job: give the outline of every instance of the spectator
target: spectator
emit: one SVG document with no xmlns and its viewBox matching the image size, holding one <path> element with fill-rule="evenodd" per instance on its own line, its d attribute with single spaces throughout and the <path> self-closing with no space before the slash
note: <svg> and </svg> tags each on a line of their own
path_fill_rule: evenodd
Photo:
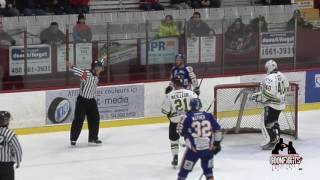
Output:
<svg viewBox="0 0 320 180">
<path fill-rule="evenodd" d="M 39 0 L 18 0 L 17 2 L 16 0 L 17 7 L 21 13 L 22 12 L 25 16 L 40 15 L 45 15 L 48 13 L 45 10 L 47 7 L 48 6 L 47 1 Z"/>
<path fill-rule="evenodd" d="M 178 30 L 177 32 L 177 27 L 176 22 L 173 21 L 173 17 L 170 15 L 166 15 L 164 20 L 161 21 L 161 23 L 159 31 L 159 37 L 165 37 L 174 36 L 178 36 L 179 34 Z"/>
<path fill-rule="evenodd" d="M 40 33 L 40 37 L 41 43 L 50 44 L 58 45 L 64 43 L 65 41 L 65 37 L 64 33 L 60 30 L 57 22 L 52 22 L 49 27 L 45 29 Z"/>
<path fill-rule="evenodd" d="M 2 46 L 15 45 L 16 43 L 16 42 L 8 33 L 4 31 L 2 23 L 0 23 L 0 46 Z"/>
<path fill-rule="evenodd" d="M 297 26 L 300 27 L 312 29 L 313 27 L 314 26 L 310 23 L 304 20 L 299 10 L 295 10 L 292 18 L 288 21 L 287 26 L 287 30 L 294 30 L 295 28 L 295 19 L 297 19 Z"/>
<path fill-rule="evenodd" d="M 171 4 L 173 8 L 178 9 L 189 9 L 191 8 L 188 4 L 186 0 L 171 0 L 170 3 Z"/>
<path fill-rule="evenodd" d="M 164 10 L 164 7 L 160 4 L 159 0 L 140 0 L 140 9 L 147 11 L 156 10 Z"/>
<path fill-rule="evenodd" d="M 3 15 L 8 17 L 19 16 L 20 14 L 20 13 L 16 6 L 16 1 L 14 0 L 6 0 L 5 10 L 4 8 L 3 11 Z"/>
<path fill-rule="evenodd" d="M 0 0 L 0 16 L 1 16 L 5 15 L 3 13 L 6 6 L 6 1 L 4 0 Z"/>
<path fill-rule="evenodd" d="M 213 35 L 215 34 L 214 30 L 211 29 L 206 23 L 201 20 L 201 16 L 199 12 L 194 12 L 194 13 L 190 20 L 187 24 L 187 35 L 190 36 L 204 36 Z"/>
<path fill-rule="evenodd" d="M 259 32 L 259 27 L 259 25 L 261 29 L 260 30 L 262 32 L 266 32 L 268 31 L 268 27 L 266 26 L 268 26 L 264 16 L 259 15 L 259 17 L 255 18 L 250 21 L 249 28 L 251 30 L 254 32 Z"/>
<path fill-rule="evenodd" d="M 57 15 L 61 15 L 66 13 L 65 7 L 66 9 L 66 3 L 69 1 L 65 0 L 50 0 L 48 4 L 47 10 L 49 13 L 53 13 Z"/>
<path fill-rule="evenodd" d="M 252 37 L 253 35 L 249 29 L 250 28 L 247 28 L 240 18 L 237 18 L 228 28 L 227 32 L 225 34 L 226 45 L 229 49 L 238 50 L 247 48 L 254 39 Z"/>
<path fill-rule="evenodd" d="M 220 1 L 221 0 L 201 0 L 200 3 L 200 7 L 206 8 L 210 7 L 219 8 L 221 4 Z"/>
<path fill-rule="evenodd" d="M 85 24 L 85 16 L 83 14 L 79 14 L 78 19 L 78 21 L 76 25 L 74 26 L 73 31 L 73 36 L 74 40 L 76 43 L 85 42 L 91 42 L 92 38 L 92 34 L 91 30 L 89 26 Z"/>
<path fill-rule="evenodd" d="M 89 1 L 91 0 L 69 0 L 70 5 L 73 7 L 74 12 L 78 14 L 85 13 L 89 13 Z"/>
</svg>

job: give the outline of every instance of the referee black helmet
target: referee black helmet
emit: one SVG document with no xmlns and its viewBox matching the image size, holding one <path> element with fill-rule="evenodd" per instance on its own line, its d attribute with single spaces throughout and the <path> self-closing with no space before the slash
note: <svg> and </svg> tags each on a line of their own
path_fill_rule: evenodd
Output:
<svg viewBox="0 0 320 180">
<path fill-rule="evenodd" d="M 9 122 L 11 118 L 11 114 L 7 111 L 0 111 L 0 126 L 8 126 L 9 124 Z"/>
<path fill-rule="evenodd" d="M 94 61 L 93 61 L 91 65 L 91 69 L 100 68 L 104 69 L 103 68 L 103 61 L 101 60 L 102 61 L 96 60 Z"/>
</svg>

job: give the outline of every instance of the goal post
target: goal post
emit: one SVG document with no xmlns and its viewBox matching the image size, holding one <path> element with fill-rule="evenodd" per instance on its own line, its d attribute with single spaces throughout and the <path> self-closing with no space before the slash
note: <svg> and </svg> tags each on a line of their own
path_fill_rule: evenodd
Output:
<svg viewBox="0 0 320 180">
<path fill-rule="evenodd" d="M 234 134 L 239 133 L 261 133 L 261 123 L 263 123 L 264 113 L 263 107 L 261 103 L 254 102 L 249 100 L 249 95 L 260 90 L 260 83 L 238 83 L 236 84 L 224 84 L 218 85 L 214 87 L 214 114 L 225 133 L 230 133 Z M 286 108 L 281 113 L 279 117 L 280 133 L 292 136 L 296 139 L 298 138 L 298 88 L 299 90 L 298 84 L 294 83 L 290 83 L 289 91 L 286 95 Z"/>
</svg>

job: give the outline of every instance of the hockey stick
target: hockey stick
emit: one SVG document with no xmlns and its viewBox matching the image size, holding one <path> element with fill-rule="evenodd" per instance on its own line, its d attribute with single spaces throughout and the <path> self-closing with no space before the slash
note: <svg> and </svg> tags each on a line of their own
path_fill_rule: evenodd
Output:
<svg viewBox="0 0 320 180">
<path fill-rule="evenodd" d="M 203 175 L 204 176 L 203 172 L 199 178 L 199 180 L 202 180 Z"/>
<path fill-rule="evenodd" d="M 206 112 L 208 112 L 212 106 L 214 102 L 214 98 L 211 103 L 206 110 Z"/>
<path fill-rule="evenodd" d="M 199 90 L 203 81 L 204 77 L 204 76 L 207 72 L 208 68 L 208 66 L 205 66 L 205 69 L 202 75 L 203 75 L 201 79 L 198 87 L 199 87 Z"/>
</svg>

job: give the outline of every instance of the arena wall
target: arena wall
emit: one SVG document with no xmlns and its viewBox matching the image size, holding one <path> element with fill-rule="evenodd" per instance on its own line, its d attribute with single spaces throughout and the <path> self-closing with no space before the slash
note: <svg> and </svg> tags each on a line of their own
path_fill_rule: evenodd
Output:
<svg viewBox="0 0 320 180">
<path fill-rule="evenodd" d="M 12 115 L 13 119 L 10 125 L 11 127 L 15 128 L 18 134 L 40 133 L 47 132 L 69 130 L 70 126 L 70 123 L 60 124 L 50 124 L 46 123 L 47 116 L 46 103 L 46 94 L 49 91 L 34 91 L 30 92 L 24 92 L 6 93 L 0 94 L 0 109 L 9 111 Z M 160 82 L 140 83 L 136 85 L 143 86 L 144 90 L 143 101 L 144 102 L 143 117 L 139 118 L 131 118 L 108 120 L 102 118 L 101 127 L 111 127 L 144 124 L 168 122 L 167 120 L 160 111 L 161 103 L 165 96 L 164 91 L 169 82 L 167 81 L 162 81 Z M 264 76 L 258 75 L 257 76 L 251 75 L 246 75 L 244 76 L 221 77 L 217 78 L 208 78 L 204 79 L 201 88 L 201 93 L 200 97 L 203 102 L 203 106 L 205 110 L 209 107 L 213 100 L 213 89 L 215 85 L 222 84 L 231 84 L 249 81 L 253 77 L 258 77 L 262 78 Z M 300 86 L 299 92 L 303 97 L 299 99 L 304 99 L 305 86 L 305 80 L 306 72 L 292 72 L 286 74 L 291 77 L 297 77 L 289 80 L 298 82 Z M 319 109 L 320 105 L 317 103 L 306 104 L 300 101 L 299 110 Z M 104 86 L 107 88 L 120 87 L 118 86 Z M 260 81 L 260 78 L 253 78 L 253 81 Z M 211 107 L 209 111 L 213 112 L 213 107 Z M 131 84 L 127 86 L 133 86 L 136 84 Z M 64 90 L 54 90 L 58 92 Z M 70 90 L 78 90 L 76 89 L 67 89 Z M 126 86 L 125 84 L 120 86 Z"/>
</svg>

